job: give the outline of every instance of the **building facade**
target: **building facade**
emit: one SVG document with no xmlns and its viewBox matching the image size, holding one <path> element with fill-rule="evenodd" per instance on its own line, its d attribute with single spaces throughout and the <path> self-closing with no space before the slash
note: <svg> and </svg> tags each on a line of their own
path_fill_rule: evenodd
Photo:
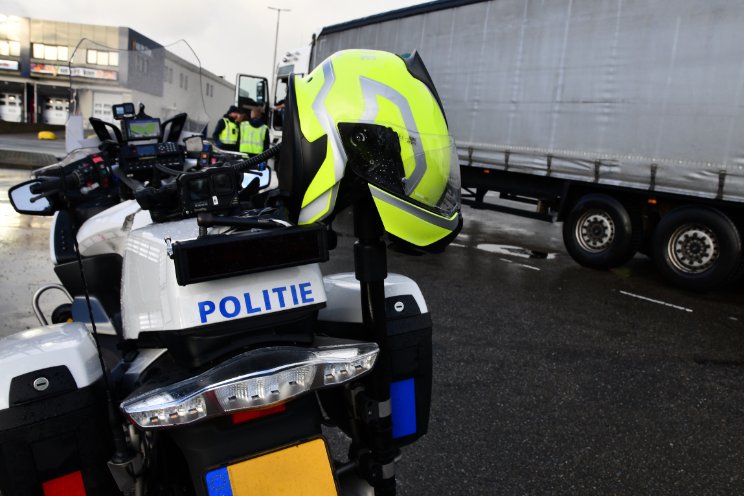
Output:
<svg viewBox="0 0 744 496">
<path fill-rule="evenodd" d="M 86 124 L 91 116 L 113 122 L 111 105 L 125 102 L 144 103 L 147 114 L 164 120 L 184 111 L 189 115 L 187 129 L 197 131 L 217 120 L 234 100 L 235 86 L 138 32 L 126 27 L 102 26 L 42 20 L 0 14 L 0 120 L 64 125 L 70 113 L 81 113 Z"/>
</svg>

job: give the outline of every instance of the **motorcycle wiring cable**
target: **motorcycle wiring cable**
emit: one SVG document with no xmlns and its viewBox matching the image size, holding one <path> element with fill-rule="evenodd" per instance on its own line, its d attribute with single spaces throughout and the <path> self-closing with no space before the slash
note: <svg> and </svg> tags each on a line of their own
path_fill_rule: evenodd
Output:
<svg viewBox="0 0 744 496">
<path fill-rule="evenodd" d="M 73 89 L 73 82 L 72 63 L 78 50 L 83 43 L 89 43 L 93 45 L 107 50 L 119 52 L 124 50 L 107 46 L 85 37 L 83 37 L 78 42 L 73 50 L 67 63 L 71 109 L 71 115 L 77 114 L 78 110 L 77 105 L 77 99 Z M 198 69 L 200 87 L 204 86 L 202 64 L 196 52 L 186 40 L 183 38 L 162 46 L 163 49 L 171 48 L 181 43 L 185 44 L 196 60 Z M 212 117 L 208 111 L 203 92 L 200 93 L 202 109 L 210 122 Z"/>
</svg>

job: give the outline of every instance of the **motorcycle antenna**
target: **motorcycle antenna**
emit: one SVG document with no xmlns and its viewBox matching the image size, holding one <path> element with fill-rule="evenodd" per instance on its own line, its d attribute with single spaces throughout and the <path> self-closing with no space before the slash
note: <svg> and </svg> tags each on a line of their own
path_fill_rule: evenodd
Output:
<svg viewBox="0 0 744 496">
<path fill-rule="evenodd" d="M 100 340 L 95 321 L 83 264 L 76 236 L 72 236 L 74 250 L 79 269 L 91 327 L 104 384 L 109 424 L 114 445 L 114 451 L 109 462 L 109 467 L 117 483 L 121 487 L 120 481 L 126 477 L 133 481 L 136 477 L 136 462 L 138 458 L 138 454 L 129 448 L 126 441 L 121 427 L 122 423 L 118 408 L 114 402 L 114 398 L 110 375 L 103 356 Z M 64 192 L 65 186 L 63 181 L 62 187 Z"/>
</svg>

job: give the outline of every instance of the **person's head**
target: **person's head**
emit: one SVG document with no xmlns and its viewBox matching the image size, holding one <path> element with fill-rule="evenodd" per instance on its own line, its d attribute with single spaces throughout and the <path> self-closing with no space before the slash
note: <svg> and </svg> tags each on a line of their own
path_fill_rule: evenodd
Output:
<svg viewBox="0 0 744 496">
<path fill-rule="evenodd" d="M 240 109 L 236 106 L 233 105 L 228 108 L 228 110 L 226 114 L 229 118 L 235 121 L 237 121 L 239 117 L 240 113 Z"/>
<path fill-rule="evenodd" d="M 251 109 L 250 116 L 251 119 L 259 119 L 263 117 L 263 111 L 264 110 L 259 107 L 255 107 Z"/>
</svg>

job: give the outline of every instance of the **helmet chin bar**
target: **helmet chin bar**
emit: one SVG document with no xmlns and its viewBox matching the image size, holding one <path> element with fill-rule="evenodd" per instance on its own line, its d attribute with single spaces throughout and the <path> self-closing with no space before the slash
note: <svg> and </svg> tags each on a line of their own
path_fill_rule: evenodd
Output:
<svg viewBox="0 0 744 496">
<path fill-rule="evenodd" d="M 395 483 L 394 461 L 398 451 L 393 442 L 392 433 L 392 417 L 390 411 L 390 386 L 392 379 L 390 348 L 387 342 L 384 284 L 387 273 L 386 247 L 382 239 L 385 233 L 384 228 L 371 196 L 365 194 L 353 204 L 354 234 L 357 240 L 354 246 L 355 276 L 360 281 L 361 305 L 366 338 L 378 343 L 380 351 L 376 365 L 365 381 L 367 395 L 378 407 L 379 417 L 365 425 L 369 432 L 366 438 L 376 440 L 373 446 L 369 446 L 371 454 L 371 463 L 361 468 L 368 470 L 364 477 L 376 488 L 376 494 L 395 494 Z"/>
</svg>

